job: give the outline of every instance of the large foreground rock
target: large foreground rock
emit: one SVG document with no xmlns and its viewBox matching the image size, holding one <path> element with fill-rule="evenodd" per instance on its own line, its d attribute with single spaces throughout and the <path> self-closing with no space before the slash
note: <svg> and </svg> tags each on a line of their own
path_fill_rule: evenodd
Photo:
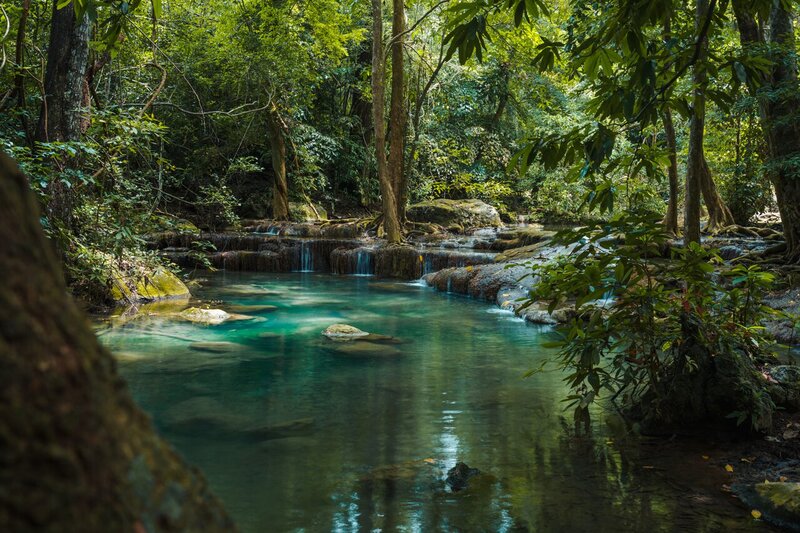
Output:
<svg viewBox="0 0 800 533">
<path fill-rule="evenodd" d="M 132 273 L 123 273 L 117 269 L 112 270 L 111 298 L 118 303 L 130 303 L 149 302 L 168 299 L 182 299 L 189 298 L 190 292 L 187 286 L 172 272 L 162 267 L 150 272 L 137 270 Z"/>
<path fill-rule="evenodd" d="M 407 212 L 408 219 L 414 222 L 438 224 L 446 228 L 462 229 L 481 227 L 498 227 L 503 225 L 499 213 L 495 208 L 479 200 L 464 200 L 436 199 L 412 205 Z"/>
<path fill-rule="evenodd" d="M 765 520 L 792 531 L 800 531 L 800 483 L 782 483 L 760 483 L 752 485 L 742 485 L 734 487 L 735 493 L 752 509 L 761 513 Z"/>
</svg>

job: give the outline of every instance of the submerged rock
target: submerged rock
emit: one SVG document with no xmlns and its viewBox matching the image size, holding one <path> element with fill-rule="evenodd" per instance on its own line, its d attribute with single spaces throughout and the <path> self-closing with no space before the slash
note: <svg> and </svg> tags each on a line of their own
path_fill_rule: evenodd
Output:
<svg viewBox="0 0 800 533">
<path fill-rule="evenodd" d="M 481 474 L 479 469 L 469 467 L 465 462 L 459 462 L 447 472 L 446 483 L 454 493 L 468 488 L 470 479 Z"/>
<path fill-rule="evenodd" d="M 231 342 L 221 342 L 194 342 L 189 345 L 190 350 L 212 353 L 227 353 L 239 351 L 243 349 L 243 345 Z"/>
<path fill-rule="evenodd" d="M 279 307 L 272 305 L 230 305 L 225 307 L 232 313 L 236 313 L 249 314 L 247 313 L 258 314 L 272 312 L 276 311 Z"/>
<path fill-rule="evenodd" d="M 794 531 L 800 531 L 800 483 L 791 483 L 787 482 L 769 483 L 764 482 L 752 485 L 740 485 L 734 487 L 734 493 L 752 509 L 761 512 L 764 519 L 783 528 Z"/>
<path fill-rule="evenodd" d="M 338 343 L 326 347 L 335 354 L 333 355 L 356 358 L 387 358 L 399 356 L 402 352 L 394 346 L 384 343 L 367 341 L 355 338 L 352 342 Z"/>
<path fill-rule="evenodd" d="M 323 331 L 322 335 L 331 339 L 342 340 L 350 340 L 368 336 L 370 334 L 352 326 L 344 324 L 335 324 L 330 326 Z"/>
<path fill-rule="evenodd" d="M 232 315 L 220 309 L 204 309 L 193 307 L 183 310 L 179 315 L 183 319 L 195 323 L 214 325 L 220 324 L 230 319 Z"/>
<path fill-rule="evenodd" d="M 407 212 L 408 219 L 413 222 L 424 223 L 433 223 L 445 227 L 461 228 L 488 227 L 498 227 L 503 225 L 497 209 L 479 200 L 473 199 L 464 200 L 436 199 L 411 205 Z"/>
</svg>

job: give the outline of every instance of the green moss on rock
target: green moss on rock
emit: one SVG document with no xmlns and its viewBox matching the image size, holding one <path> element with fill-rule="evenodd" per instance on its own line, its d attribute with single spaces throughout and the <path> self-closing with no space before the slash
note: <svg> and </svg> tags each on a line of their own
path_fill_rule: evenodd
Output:
<svg viewBox="0 0 800 533">
<path fill-rule="evenodd" d="M 422 223 L 434 223 L 447 228 L 451 227 L 455 228 L 496 227 L 502 226 L 502 222 L 497 209 L 477 199 L 460 200 L 444 199 L 436 199 L 423 202 L 410 206 L 407 212 L 408 219 L 413 222 Z"/>
<path fill-rule="evenodd" d="M 289 204 L 289 217 L 292 222 L 312 222 L 329 219 L 328 218 L 327 212 L 322 206 L 317 204 L 311 205 L 307 203 L 291 202 Z"/>
<path fill-rule="evenodd" d="M 117 302 L 143 302 L 167 299 L 188 298 L 190 294 L 188 287 L 173 273 L 165 268 L 159 267 L 151 272 L 138 272 L 134 274 L 125 274 L 116 268 L 112 269 L 111 298 Z"/>
<path fill-rule="evenodd" d="M 749 507 L 760 512 L 767 521 L 792 531 L 800 531 L 800 483 L 783 482 L 777 483 L 765 483 L 750 485 L 740 485 L 734 487 L 734 491 Z"/>
</svg>

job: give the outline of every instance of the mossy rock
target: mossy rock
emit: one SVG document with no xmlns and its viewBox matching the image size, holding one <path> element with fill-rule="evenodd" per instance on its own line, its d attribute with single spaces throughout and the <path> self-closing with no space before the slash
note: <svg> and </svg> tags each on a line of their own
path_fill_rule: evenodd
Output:
<svg viewBox="0 0 800 533">
<path fill-rule="evenodd" d="M 499 227 L 503 225 L 497 209 L 477 199 L 460 200 L 444 199 L 436 199 L 423 202 L 410 206 L 407 212 L 407 216 L 410 221 L 418 223 L 431 223 L 446 227 L 474 228 L 479 227 Z"/>
<path fill-rule="evenodd" d="M 189 298 L 190 294 L 188 287 L 173 273 L 165 268 L 159 267 L 151 272 L 145 272 L 138 275 L 127 275 L 114 268 L 112 272 L 111 297 L 114 301 L 123 303 L 148 302 L 167 299 Z"/>
<path fill-rule="evenodd" d="M 307 203 L 291 202 L 289 204 L 289 217 L 292 222 L 313 222 L 323 220 L 328 220 L 328 215 L 326 210 L 321 205 L 315 204 L 312 206 Z"/>
<path fill-rule="evenodd" d="M 786 529 L 793 531 L 800 531 L 800 483 L 780 482 L 778 483 L 760 483 L 752 485 L 740 485 L 734 487 L 734 492 L 753 510 L 760 512 L 765 520 Z"/>
<path fill-rule="evenodd" d="M 330 326 L 323 331 L 322 335 L 328 338 L 336 340 L 350 340 L 368 336 L 370 334 L 352 326 L 345 324 L 335 324 Z"/>
<path fill-rule="evenodd" d="M 172 232 L 198 234 L 200 233 L 200 229 L 193 223 L 185 219 L 163 215 L 155 214 L 151 216 L 150 221 L 153 231 L 160 232 Z"/>
</svg>

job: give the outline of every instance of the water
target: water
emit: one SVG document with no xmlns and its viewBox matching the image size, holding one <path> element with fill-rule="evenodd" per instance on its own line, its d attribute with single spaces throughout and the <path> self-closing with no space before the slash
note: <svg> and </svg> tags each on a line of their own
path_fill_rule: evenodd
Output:
<svg viewBox="0 0 800 533">
<path fill-rule="evenodd" d="M 276 311 L 263 310 L 258 321 L 229 322 L 219 326 L 200 326 L 159 317 L 142 317 L 103 332 L 101 340 L 119 355 L 120 368 L 138 402 L 153 416 L 156 425 L 189 461 L 199 466 L 244 532 L 301 531 L 685 531 L 754 530 L 759 526 L 718 489 L 727 480 L 725 472 L 701 458 L 714 450 L 626 440 L 613 418 L 596 411 L 592 436 L 575 437 L 563 407 L 564 386 L 557 371 L 522 379 L 522 375 L 550 355 L 541 345 L 548 330 L 530 326 L 486 304 L 435 292 L 420 285 L 316 274 L 217 274 L 196 295 L 240 305 L 275 305 Z M 402 344 L 368 345 L 353 353 L 350 345 L 324 340 L 319 333 L 328 325 L 341 322 L 401 340 Z M 460 460 L 491 474 L 465 493 L 450 493 L 443 483 L 445 472 Z M 204 345 L 222 353 L 191 350 L 190 342 L 232 342 L 228 345 Z"/>
<path fill-rule="evenodd" d="M 310 243 L 306 241 L 301 241 L 301 258 L 300 272 L 307 273 L 314 271 L 314 267 L 312 251 Z"/>
</svg>

